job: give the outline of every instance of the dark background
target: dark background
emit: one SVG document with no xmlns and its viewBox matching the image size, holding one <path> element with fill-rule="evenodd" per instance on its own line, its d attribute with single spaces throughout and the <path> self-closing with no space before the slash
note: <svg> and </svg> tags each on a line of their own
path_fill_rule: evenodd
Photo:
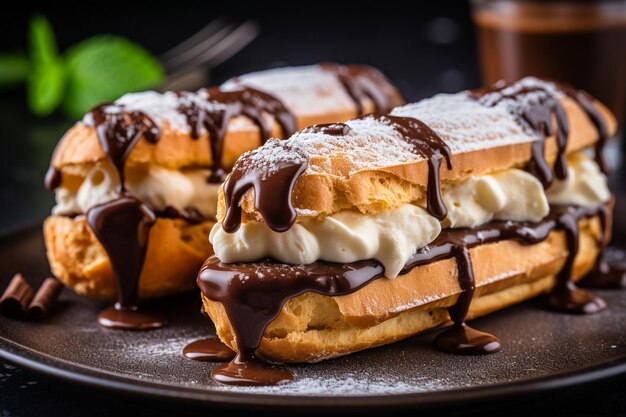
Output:
<svg viewBox="0 0 626 417">
<path fill-rule="evenodd" d="M 80 3 L 52 2 L 31 5 L 24 11 L 0 11 L 0 52 L 25 50 L 28 18 L 37 11 L 45 14 L 52 23 L 61 50 L 78 41 L 95 34 L 108 33 L 124 35 L 158 54 L 177 44 L 216 17 L 226 15 L 234 20 L 255 19 L 261 27 L 261 35 L 240 53 L 211 72 L 211 83 L 216 84 L 238 74 L 279 66 L 311 64 L 322 61 L 371 64 L 381 69 L 402 91 L 407 101 L 413 101 L 441 92 L 452 92 L 481 85 L 468 3 L 458 0 L 441 0 L 434 2 L 414 2 L 413 12 L 394 2 L 378 2 L 373 6 L 340 7 L 339 2 L 294 2 L 281 6 L 274 6 L 261 2 L 220 2 L 210 1 L 145 2 L 85 1 Z M 0 231 L 40 221 L 49 213 L 54 198 L 41 185 L 53 146 L 72 122 L 59 115 L 40 120 L 27 112 L 24 88 L 0 92 Z M 153 415 L 192 414 L 195 410 L 123 397 L 50 380 L 24 370 L 0 363 L 0 416 L 55 415 L 109 415 L 126 411 L 132 413 L 148 412 Z M 464 408 L 454 413 L 468 412 L 524 415 L 542 413 L 578 415 L 626 414 L 626 378 L 621 378 L 534 397 Z M 618 184 L 619 173 L 612 178 Z"/>
<path fill-rule="evenodd" d="M 36 11 L 46 15 L 54 28 L 61 51 L 78 41 L 95 34 L 108 33 L 124 35 L 158 54 L 176 45 L 218 16 L 226 15 L 237 21 L 252 18 L 261 26 L 261 34 L 252 44 L 228 61 L 211 72 L 211 83 L 217 84 L 235 75 L 278 66 L 311 64 L 323 61 L 366 63 L 382 69 L 401 89 L 408 102 L 444 91 L 452 91 L 478 86 L 479 80 L 468 4 L 462 1 L 435 1 L 417 15 L 395 6 L 338 9 L 330 3 L 294 2 L 287 6 L 273 7 L 261 2 L 250 3 L 226 2 L 233 5 L 230 9 L 213 0 L 178 2 L 135 2 L 131 4 L 105 1 L 77 3 L 49 2 L 22 12 L 0 12 L 0 52 L 26 50 L 26 32 L 29 17 Z M 71 122 L 60 117 L 38 119 L 28 114 L 24 89 L 17 89 L 9 94 L 0 92 L 0 138 L 2 145 L 0 156 L 0 228 L 26 223 L 46 217 L 52 204 L 52 198 L 40 185 L 53 147 Z"/>
</svg>

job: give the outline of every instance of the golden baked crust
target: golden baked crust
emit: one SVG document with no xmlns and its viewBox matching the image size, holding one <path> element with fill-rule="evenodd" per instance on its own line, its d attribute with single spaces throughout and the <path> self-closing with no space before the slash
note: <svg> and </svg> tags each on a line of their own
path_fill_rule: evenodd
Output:
<svg viewBox="0 0 626 417">
<path fill-rule="evenodd" d="M 446 308 L 454 304 L 461 290 L 458 283 L 455 259 L 446 259 L 415 268 L 411 271 L 394 279 L 380 278 L 349 295 L 332 297 L 309 292 L 288 301 L 277 318 L 267 327 L 257 354 L 269 360 L 283 362 L 314 362 L 389 343 L 450 323 Z M 526 246 L 512 239 L 478 246 L 470 250 L 477 289 L 467 318 L 477 317 L 522 301 L 547 291 L 554 285 L 555 277 L 563 266 L 568 251 L 564 231 L 553 231 L 544 242 Z M 573 279 L 578 280 L 592 268 L 599 252 L 598 239 L 600 232 L 599 218 L 580 220 L 580 249 L 574 264 Z M 230 347 L 236 349 L 232 328 L 221 303 L 211 301 L 202 295 L 205 310 L 215 324 L 220 339 Z"/>
<path fill-rule="evenodd" d="M 207 237 L 214 222 L 208 221 L 193 226 L 182 219 L 171 219 L 159 218 L 150 231 L 146 258 L 139 283 L 139 295 L 142 299 L 162 296 L 189 290 L 195 287 L 196 274 L 205 259 L 212 254 L 212 248 Z M 44 223 L 44 235 L 48 258 L 53 273 L 59 280 L 79 294 L 113 302 L 116 298 L 117 290 L 110 263 L 104 250 L 82 216 L 73 219 L 61 216 L 49 216 Z"/>
<path fill-rule="evenodd" d="M 126 167 L 132 167 L 144 165 L 155 165 L 170 169 L 177 169 L 197 167 L 209 167 L 212 163 L 208 141 L 208 134 L 203 130 L 198 139 L 194 140 L 189 133 L 171 129 L 166 121 L 160 128 L 160 140 L 155 144 L 141 138 L 131 152 L 126 162 Z M 77 175 L 84 172 L 95 164 L 106 160 L 106 156 L 103 152 L 93 127 L 78 122 L 64 136 L 59 143 L 51 163 L 62 172 Z M 229 129 L 225 135 L 223 162 L 224 167 L 231 167 L 236 159 L 243 153 L 260 146 L 261 135 L 257 126 L 250 120 L 242 116 L 232 120 L 230 124 L 238 126 L 237 130 Z M 281 137 L 280 125 L 273 123 L 272 137 Z M 348 111 L 345 115 L 336 115 L 343 118 L 333 120 L 345 120 L 355 115 Z M 312 123 L 323 123 L 319 120 L 328 120 L 325 115 L 320 115 L 319 119 L 315 119 Z"/>
<path fill-rule="evenodd" d="M 357 156 L 352 151 L 344 153 L 336 153 L 329 155 L 330 163 L 326 160 L 318 161 L 314 158 L 309 161 L 309 166 L 314 165 L 316 170 L 307 170 L 296 182 L 292 195 L 292 201 L 295 207 L 324 216 L 346 209 L 357 209 L 364 213 L 374 213 L 398 207 L 402 204 L 420 202 L 425 199 L 428 169 L 426 160 L 422 159 L 414 162 L 368 170 L 355 170 Z M 525 165 L 531 156 L 531 141 L 504 146 L 494 147 L 452 154 L 453 171 L 441 168 L 442 189 L 466 179 L 472 175 L 479 175 Z M 598 133 L 592 122 L 579 105 L 569 98 L 565 97 L 560 101 L 566 113 L 569 124 L 569 139 L 567 153 L 591 146 L 598 140 Z M 243 212 L 242 221 L 262 220 L 254 207 L 254 193 L 251 189 L 244 197 L 240 204 Z M 596 101 L 594 105 L 605 120 L 611 136 L 616 130 L 616 120 L 609 110 L 602 104 Z M 546 139 L 546 156 L 549 162 L 555 159 L 557 150 L 555 136 Z M 220 189 L 218 207 L 218 220 L 222 221 L 225 211 L 225 206 L 222 189 Z M 487 144 L 490 140 L 488 130 L 484 128 L 479 137 L 472 137 L 473 141 Z"/>
</svg>

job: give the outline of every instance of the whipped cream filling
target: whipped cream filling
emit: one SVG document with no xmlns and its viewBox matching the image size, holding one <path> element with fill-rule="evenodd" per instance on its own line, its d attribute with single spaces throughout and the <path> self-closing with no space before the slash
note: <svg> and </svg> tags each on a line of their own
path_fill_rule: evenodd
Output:
<svg viewBox="0 0 626 417">
<path fill-rule="evenodd" d="M 548 200 L 551 204 L 570 205 L 576 205 L 590 207 L 596 206 L 609 200 L 611 196 L 606 176 L 601 171 L 596 162 L 586 152 L 578 152 L 568 157 L 568 177 L 564 180 L 556 180 L 546 192 Z"/>
<path fill-rule="evenodd" d="M 215 217 L 217 205 L 217 197 L 220 184 L 214 184 L 206 182 L 211 170 L 203 169 L 197 169 L 181 171 L 152 166 L 148 169 L 127 169 L 126 174 L 126 187 L 128 191 L 148 204 L 156 211 L 163 211 L 169 206 L 181 210 L 188 208 L 194 208 L 205 217 L 211 219 Z M 119 176 L 110 163 L 97 164 L 89 171 L 84 179 L 73 186 L 64 183 L 55 191 L 56 203 L 51 212 L 57 215 L 72 215 L 85 213 L 93 206 L 113 200 L 118 196 L 116 190 L 119 184 Z"/>
<path fill-rule="evenodd" d="M 389 278 L 397 276 L 409 257 L 422 247 L 433 241 L 440 234 L 441 226 L 438 220 L 427 213 L 425 209 L 411 204 L 406 204 L 401 207 L 369 215 L 350 210 L 345 210 L 321 219 L 306 219 L 296 224 L 286 232 L 280 233 L 273 231 L 263 222 L 251 222 L 243 224 L 234 234 L 225 233 L 220 224 L 216 224 L 211 231 L 210 240 L 219 259 L 224 262 L 251 262 L 269 257 L 281 262 L 293 264 L 308 264 L 318 260 L 342 263 L 352 262 L 362 259 L 376 259 L 384 265 L 385 273 Z"/>
<path fill-rule="evenodd" d="M 511 169 L 489 175 L 473 176 L 461 183 L 444 191 L 442 197 L 449 213 L 443 223 L 445 227 L 475 227 L 494 220 L 528 221 L 532 222 L 541 221 L 549 212 L 550 208 L 542 184 L 533 176 L 525 171 L 517 169 Z"/>
<path fill-rule="evenodd" d="M 291 229 L 282 233 L 274 232 L 263 222 L 246 222 L 233 234 L 225 233 L 219 223 L 213 227 L 210 237 L 216 255 L 223 262 L 250 262 L 268 258 L 290 264 L 308 264 L 318 260 L 346 263 L 367 259 L 376 259 L 384 265 L 386 277 L 393 278 L 397 276 L 408 260 L 417 250 L 426 246 L 439 235 L 442 227 L 475 227 L 493 220 L 504 220 L 537 222 L 544 218 L 550 211 L 549 203 L 591 206 L 606 202 L 610 197 L 606 178 L 592 159 L 582 151 L 570 157 L 568 180 L 556 182 L 546 193 L 537 178 L 522 170 L 512 169 L 492 174 L 472 177 L 459 184 L 443 191 L 442 197 L 448 210 L 448 216 L 441 224 L 422 207 L 412 204 L 405 204 L 398 208 L 368 215 L 351 210 L 345 210 L 324 218 L 307 218 L 295 224 Z"/>
</svg>

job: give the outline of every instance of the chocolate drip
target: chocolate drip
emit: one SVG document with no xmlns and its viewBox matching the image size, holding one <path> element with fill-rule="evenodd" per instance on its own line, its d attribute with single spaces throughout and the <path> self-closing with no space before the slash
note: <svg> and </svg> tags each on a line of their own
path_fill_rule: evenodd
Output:
<svg viewBox="0 0 626 417">
<path fill-rule="evenodd" d="M 276 366 L 269 365 L 252 356 L 248 356 L 239 352 L 233 360 L 226 364 L 221 365 L 215 368 L 211 374 L 212 378 L 217 382 L 228 385 L 249 386 L 257 386 L 278 385 L 290 382 L 294 377 L 288 369 Z"/>
<path fill-rule="evenodd" d="M 271 162 L 272 167 L 259 166 L 259 162 L 254 159 L 255 153 L 251 152 L 243 155 L 238 159 L 224 185 L 224 193 L 226 212 L 222 224 L 222 229 L 228 233 L 234 233 L 240 226 L 242 213 L 240 203 L 244 195 L 249 189 L 253 188 L 255 195 L 255 207 L 272 230 L 279 232 L 287 231 L 293 224 L 296 218 L 296 213 L 291 201 L 292 190 L 297 180 L 307 167 L 308 159 L 303 153 L 290 146 L 287 141 L 276 141 L 266 144 L 276 148 L 277 153 L 282 155 L 278 160 Z"/>
<path fill-rule="evenodd" d="M 291 266 L 269 262 L 237 264 L 223 264 L 215 257 L 211 257 L 204 263 L 198 278 L 198 285 L 207 297 L 223 304 L 235 333 L 238 353 L 236 358 L 227 365 L 215 369 L 212 375 L 217 382 L 236 385 L 272 385 L 290 380 L 291 376 L 288 370 L 269 366 L 255 358 L 255 351 L 259 346 L 266 327 L 279 313 L 284 303 L 290 298 L 307 291 L 314 291 L 331 295 L 349 294 L 369 282 L 373 277 L 382 276 L 384 271 L 379 263 L 369 260 L 342 265 L 320 262 L 304 266 Z"/>
<path fill-rule="evenodd" d="M 101 312 L 98 318 L 98 323 L 104 327 L 119 329 L 146 329 L 162 327 L 166 321 L 159 316 L 140 310 L 138 306 L 138 290 L 139 280 L 145 257 L 150 229 L 156 220 L 156 216 L 150 207 L 130 195 L 123 194 L 118 198 L 112 201 L 92 207 L 87 213 L 87 222 L 108 255 L 116 280 L 118 291 L 118 302 L 112 307 Z"/>
<path fill-rule="evenodd" d="M 123 107 L 109 103 L 105 103 L 94 108 L 90 112 L 95 130 L 102 149 L 116 169 L 120 180 L 118 192 L 124 191 L 124 167 L 126 159 L 138 141 L 142 137 L 152 143 L 156 143 L 160 135 L 159 129 L 156 125 L 145 113 L 137 111 L 124 111 Z M 62 181 L 62 173 L 51 163 L 45 177 L 44 184 L 48 190 L 52 191 L 60 186 Z M 51 159 L 55 160 L 56 148 Z"/>
<path fill-rule="evenodd" d="M 349 125 L 342 123 L 328 123 L 326 124 L 317 124 L 303 129 L 302 132 L 309 133 L 320 133 L 333 136 L 343 136 L 347 135 L 352 131 Z"/>
<path fill-rule="evenodd" d="M 225 172 L 222 159 L 223 155 L 225 135 L 229 121 L 235 117 L 243 115 L 249 117 L 258 127 L 261 132 L 261 145 L 271 136 L 272 130 L 271 122 L 265 118 L 265 113 L 273 116 L 281 126 L 283 135 L 287 137 L 295 132 L 295 118 L 278 99 L 268 94 L 250 87 L 242 86 L 238 90 L 228 91 L 223 91 L 217 88 L 206 89 L 206 99 L 198 100 L 197 93 L 179 93 L 180 99 L 179 111 L 185 115 L 191 130 L 191 136 L 195 139 L 199 138 L 202 126 L 209 134 L 209 142 L 212 161 L 210 182 L 221 183 L 225 177 Z"/>
<path fill-rule="evenodd" d="M 215 336 L 212 336 L 207 338 L 194 341 L 184 347 L 181 353 L 183 357 L 197 361 L 212 362 L 222 362 L 229 361 L 235 357 L 235 352 L 223 343 Z"/>
<path fill-rule="evenodd" d="M 626 288 L 626 266 L 623 262 L 619 263 L 614 259 L 607 259 L 606 247 L 610 239 L 611 225 L 608 207 L 601 215 L 603 235 L 600 243 L 603 249 L 602 253 L 599 255 L 593 270 L 588 274 L 582 282 L 583 286 L 592 288 L 615 289 L 622 289 Z M 611 201 L 609 206 L 613 206 L 613 201 Z M 626 257 L 622 256 L 622 260 Z"/>
<path fill-rule="evenodd" d="M 223 304 L 236 336 L 238 351 L 247 357 L 253 357 L 267 325 L 278 315 L 286 301 L 308 291 L 333 296 L 350 294 L 372 281 L 385 275 L 383 266 L 377 260 L 365 260 L 343 264 L 319 261 L 306 265 L 290 265 L 277 263 L 270 260 L 253 263 L 222 263 L 215 255 L 206 261 L 198 276 L 198 284 L 205 297 Z M 440 337 L 438 344 L 443 349 L 457 353 L 490 353 L 498 350 L 499 344 L 495 337 L 472 329 L 464 325 L 466 314 L 473 295 L 474 283 L 469 249 L 479 245 L 513 238 L 527 245 L 544 241 L 553 230 L 572 230 L 571 222 L 583 218 L 590 218 L 606 211 L 606 207 L 600 206 L 596 208 L 570 207 L 555 207 L 545 219 L 536 223 L 505 221 L 497 221 L 470 229 L 444 229 L 433 242 L 413 255 L 400 273 L 404 275 L 414 268 L 440 260 L 454 257 L 457 262 L 460 286 L 463 291 L 455 305 L 449 309 L 454 327 Z M 596 307 L 601 307 L 597 297 L 579 297 L 583 293 L 571 283 L 571 273 L 577 247 L 577 239 L 568 239 L 568 248 L 573 255 L 568 255 L 555 291 L 572 296 L 556 297 L 568 302 L 552 301 L 552 306 L 568 312 L 596 312 L 588 307 L 591 299 Z"/>
<path fill-rule="evenodd" d="M 555 220 L 557 228 L 564 231 L 566 236 L 568 249 L 568 255 L 564 265 L 557 277 L 557 281 L 548 299 L 549 305 L 556 310 L 563 312 L 581 314 L 596 313 L 606 309 L 606 303 L 601 298 L 590 292 L 577 288 L 571 279 L 574 260 L 578 252 L 579 246 L 579 231 L 577 209 L 572 207 L 567 207 L 557 216 Z"/>
<path fill-rule="evenodd" d="M 88 224 L 96 237 L 107 253 L 116 281 L 118 292 L 118 300 L 114 306 L 103 311 L 98 317 L 98 323 L 105 328 L 139 330 L 162 327 L 166 322 L 162 317 L 139 309 L 138 304 L 139 299 L 138 295 L 139 281 L 145 257 L 150 229 L 156 220 L 156 215 L 149 206 L 126 192 L 124 170 L 127 157 L 142 136 L 151 143 L 156 143 L 161 135 L 157 126 L 146 114 L 136 111 L 129 112 L 118 106 L 105 104 L 94 108 L 91 113 L 95 130 L 103 151 L 116 169 L 120 180 L 117 191 L 119 195 L 116 199 L 90 208 L 86 214 Z"/>
<path fill-rule="evenodd" d="M 371 100 L 374 105 L 374 111 L 383 113 L 387 113 L 397 106 L 403 104 L 395 92 L 388 87 L 388 83 L 384 76 L 378 71 L 371 67 L 359 65 L 342 65 L 334 63 L 323 63 L 320 67 L 335 74 L 353 101 L 357 109 L 357 115 L 363 115 L 364 111 L 363 104 L 365 99 Z"/>
<path fill-rule="evenodd" d="M 441 221 L 445 219 L 447 215 L 447 210 L 441 196 L 440 175 L 441 159 L 445 158 L 448 170 L 452 170 L 451 155 L 450 149 L 444 141 L 426 124 L 415 118 L 376 114 L 368 117 L 372 117 L 379 121 L 392 127 L 401 135 L 404 140 L 412 145 L 415 152 L 426 159 L 429 167 L 428 173 L 427 194 L 427 211 L 434 217 Z"/>
<path fill-rule="evenodd" d="M 137 111 L 124 111 L 120 107 L 119 111 L 107 111 L 116 105 L 104 104 L 93 109 L 91 112 L 96 133 L 103 151 L 116 169 L 120 179 L 118 188 L 118 192 L 121 193 L 125 191 L 125 182 L 124 167 L 127 158 L 139 139 L 143 137 L 151 143 L 156 143 L 160 136 L 160 131 L 154 122 L 144 113 Z"/>
<path fill-rule="evenodd" d="M 484 105 L 495 106 L 506 100 L 508 110 L 516 116 L 521 124 L 531 129 L 541 138 L 533 142 L 531 150 L 531 159 L 527 166 L 527 170 L 541 181 L 544 188 L 548 188 L 554 180 L 554 176 L 560 179 L 567 179 L 567 172 L 566 151 L 569 132 L 569 126 L 567 116 L 558 98 L 542 86 L 524 87 L 500 82 L 483 89 L 470 91 L 470 95 Z M 545 137 L 554 135 L 556 130 L 557 155 L 553 171 L 545 157 Z M 556 119 L 556 129 L 553 123 L 553 115 Z"/>
<path fill-rule="evenodd" d="M 598 134 L 598 139 L 595 146 L 595 160 L 601 170 L 604 174 L 608 174 L 608 168 L 604 152 L 605 145 L 609 137 L 608 128 L 604 119 L 596 108 L 593 103 L 593 99 L 589 94 L 582 90 L 577 90 L 570 86 L 564 84 L 560 84 L 560 87 L 564 93 L 577 102 L 580 107 L 584 110 L 596 129 Z"/>
<path fill-rule="evenodd" d="M 443 351 L 458 354 L 486 354 L 495 353 L 501 350 L 501 344 L 497 337 L 488 333 L 482 332 L 467 326 L 465 322 L 475 291 L 475 283 L 473 267 L 468 248 L 463 239 L 455 239 L 456 236 L 451 236 L 452 242 L 451 254 L 455 257 L 458 271 L 458 279 L 461 291 L 456 302 L 448 311 L 453 324 L 450 328 L 438 335 L 435 340 L 436 346 Z"/>
</svg>

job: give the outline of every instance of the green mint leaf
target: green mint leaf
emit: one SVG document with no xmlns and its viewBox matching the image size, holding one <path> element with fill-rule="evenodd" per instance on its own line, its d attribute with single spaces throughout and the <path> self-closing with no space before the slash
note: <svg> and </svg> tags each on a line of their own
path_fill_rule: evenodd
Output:
<svg viewBox="0 0 626 417">
<path fill-rule="evenodd" d="M 29 30 L 29 48 L 30 55 L 33 65 L 47 65 L 57 60 L 58 60 L 58 52 L 53 30 L 48 20 L 43 15 L 38 15 L 31 18 Z"/>
<path fill-rule="evenodd" d="M 157 87 L 164 79 L 164 72 L 159 62 L 147 51 L 139 45 L 120 37 L 108 35 L 102 35 L 87 39 L 72 47 L 66 54 L 67 82 L 67 93 L 62 105 L 64 110 L 70 117 L 79 118 L 86 112 L 99 103 L 113 100 L 128 92 L 134 92 Z"/>
<path fill-rule="evenodd" d="M 29 75 L 28 82 L 28 100 L 29 106 L 32 112 L 37 115 L 42 116 L 48 115 L 56 109 L 61 102 L 65 91 L 66 78 L 64 66 L 62 60 L 56 60 L 47 64 L 35 66 Z"/>
<path fill-rule="evenodd" d="M 24 81 L 25 81 L 28 75 L 29 67 L 28 59 L 24 55 L 16 54 L 0 54 L 0 88 L 15 85 Z"/>
<path fill-rule="evenodd" d="M 44 16 L 38 15 L 31 18 L 29 30 L 29 51 L 31 67 L 28 77 L 28 101 L 30 109 L 34 114 L 42 116 L 50 114 L 60 105 L 65 89 L 65 73 L 64 64 L 58 53 L 53 30 L 48 20 Z"/>
</svg>

